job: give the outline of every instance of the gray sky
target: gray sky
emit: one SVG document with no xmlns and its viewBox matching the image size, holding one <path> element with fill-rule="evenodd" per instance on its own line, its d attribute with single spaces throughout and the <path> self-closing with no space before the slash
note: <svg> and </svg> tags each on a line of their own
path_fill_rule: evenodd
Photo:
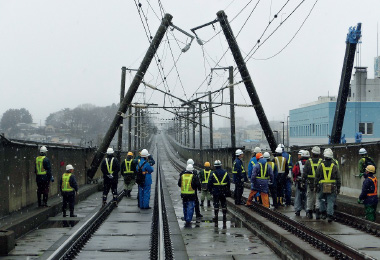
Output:
<svg viewBox="0 0 380 260">
<path fill-rule="evenodd" d="M 121 66 L 137 69 L 149 45 L 134 1 L 116 1 L 82 0 L 78 1 L 34 0 L 2 0 L 0 4 L 0 115 L 10 108 L 25 108 L 30 111 L 35 122 L 44 124 L 45 118 L 52 112 L 86 103 L 104 106 L 119 102 Z M 295 38 L 280 54 L 268 60 L 256 60 L 269 57 L 278 52 L 290 41 L 314 5 L 315 0 L 306 0 L 257 51 L 247 63 L 253 81 L 269 120 L 283 120 L 288 115 L 288 111 L 303 103 L 314 101 L 321 95 L 337 95 L 345 48 L 346 35 L 350 26 L 362 22 L 361 66 L 368 66 L 368 77 L 373 78 L 373 60 L 376 55 L 376 33 L 380 7 L 380 0 L 357 1 L 353 0 L 319 0 L 311 14 Z M 171 31 L 162 43 L 158 52 L 171 93 L 185 99 L 193 99 L 196 91 L 201 92 L 219 89 L 227 79 L 228 73 L 221 71 L 213 75 L 211 84 L 201 84 L 228 47 L 222 32 L 202 47 L 194 41 L 189 51 L 181 55 L 175 68 L 167 75 L 180 54 L 189 39 L 178 31 Z M 217 11 L 224 9 L 230 21 L 249 1 L 239 0 L 193 0 L 189 1 L 161 0 L 165 11 L 173 15 L 173 23 L 187 31 L 194 27 L 215 19 Z M 244 57 L 256 43 L 270 19 L 285 4 L 285 0 L 261 0 L 237 39 Z M 290 0 L 262 37 L 262 41 L 289 15 L 302 0 Z M 153 37 L 160 22 L 146 0 L 140 0 Z M 231 24 L 235 37 L 258 0 L 253 0 Z M 144 80 L 165 91 L 154 60 Z M 139 91 L 144 91 L 146 102 L 163 104 L 163 95 L 140 86 Z M 236 103 L 251 104 L 244 85 L 240 84 L 235 90 Z M 210 26 L 196 32 L 205 42 L 220 30 L 219 24 L 215 24 L 215 30 Z M 239 108 L 236 115 L 257 122 L 257 118 L 253 108 Z M 236 66 L 229 50 L 218 66 Z M 160 9 L 156 0 L 149 0 L 153 9 L 161 19 Z M 229 115 L 229 107 L 216 109 L 217 114 Z M 134 74 L 127 74 L 127 89 Z M 142 101 L 142 95 L 138 94 L 133 101 Z M 229 96 L 227 90 L 222 96 L 228 102 Z M 160 117 L 172 117 L 166 113 L 162 113 Z M 220 127 L 222 120 L 218 119 L 215 124 Z M 215 101 L 221 101 L 221 96 L 215 96 Z M 165 104 L 170 105 L 170 100 L 166 99 Z M 241 77 L 237 73 L 236 82 Z M 181 104 L 174 100 L 175 105 Z"/>
</svg>

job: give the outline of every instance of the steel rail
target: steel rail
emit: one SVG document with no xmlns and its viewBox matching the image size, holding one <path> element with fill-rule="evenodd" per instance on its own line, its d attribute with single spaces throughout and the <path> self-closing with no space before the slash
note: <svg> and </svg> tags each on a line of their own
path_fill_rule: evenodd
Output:
<svg viewBox="0 0 380 260">
<path fill-rule="evenodd" d="M 359 217 L 355 216 L 339 211 L 336 211 L 335 210 L 334 215 L 335 220 L 342 224 L 346 225 L 365 232 L 372 235 L 377 236 L 375 237 L 380 237 L 380 224 L 363 219 Z"/>
</svg>

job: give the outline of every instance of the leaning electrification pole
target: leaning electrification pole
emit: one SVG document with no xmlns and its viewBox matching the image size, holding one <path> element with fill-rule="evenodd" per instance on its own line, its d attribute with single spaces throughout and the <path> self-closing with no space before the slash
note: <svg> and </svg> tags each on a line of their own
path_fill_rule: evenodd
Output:
<svg viewBox="0 0 380 260">
<path fill-rule="evenodd" d="M 169 14 L 165 14 L 165 15 L 152 41 L 151 42 L 146 54 L 136 73 L 132 82 L 123 100 L 120 105 L 120 107 L 115 116 L 97 151 L 89 168 L 87 172 L 87 176 L 91 179 L 93 178 L 103 158 L 105 153 L 111 142 L 116 132 L 129 105 L 132 101 L 135 94 L 152 60 L 155 55 L 158 48 L 170 24 L 173 17 Z"/>
<path fill-rule="evenodd" d="M 252 103 L 254 107 L 259 120 L 261 126 L 265 134 L 270 147 L 273 152 L 276 150 L 277 144 L 270 126 L 259 98 L 246 65 L 236 40 L 235 36 L 234 36 L 226 15 L 223 11 L 219 11 L 217 14 L 218 19 L 227 40 L 229 46 L 238 68 L 249 95 Z"/>
</svg>

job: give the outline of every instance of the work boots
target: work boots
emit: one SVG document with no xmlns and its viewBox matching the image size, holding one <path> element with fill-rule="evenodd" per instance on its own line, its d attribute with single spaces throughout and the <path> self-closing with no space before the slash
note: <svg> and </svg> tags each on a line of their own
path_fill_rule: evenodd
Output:
<svg viewBox="0 0 380 260">
<path fill-rule="evenodd" d="M 207 202 L 207 207 L 211 207 L 211 201 L 209 199 Z"/>
<path fill-rule="evenodd" d="M 67 210 L 63 210 L 63 217 L 66 217 L 67 216 L 66 211 Z"/>
<path fill-rule="evenodd" d="M 320 213 L 319 209 L 316 209 L 316 220 L 319 220 L 320 218 Z"/>
<path fill-rule="evenodd" d="M 204 205 L 204 200 L 201 200 L 200 206 L 203 207 Z"/>
<path fill-rule="evenodd" d="M 227 209 L 222 209 L 223 217 L 223 228 L 226 228 L 226 223 L 227 219 L 226 215 L 227 213 Z"/>
<path fill-rule="evenodd" d="M 70 217 L 76 217 L 78 216 L 74 214 L 74 210 L 70 210 Z"/>
<path fill-rule="evenodd" d="M 313 215 L 312 210 L 308 210 L 306 214 L 306 216 L 310 219 L 314 218 L 313 217 Z"/>
<path fill-rule="evenodd" d="M 322 211 L 324 212 L 321 212 L 321 219 L 325 220 L 327 216 L 327 215 L 326 211 Z"/>
<path fill-rule="evenodd" d="M 215 223 L 215 227 L 219 226 L 218 225 L 218 214 L 219 210 L 217 209 L 214 210 L 214 215 L 215 215 L 213 219 L 213 220 Z"/>
<path fill-rule="evenodd" d="M 334 219 L 335 218 L 331 215 L 327 215 L 328 221 L 330 224 Z"/>
</svg>

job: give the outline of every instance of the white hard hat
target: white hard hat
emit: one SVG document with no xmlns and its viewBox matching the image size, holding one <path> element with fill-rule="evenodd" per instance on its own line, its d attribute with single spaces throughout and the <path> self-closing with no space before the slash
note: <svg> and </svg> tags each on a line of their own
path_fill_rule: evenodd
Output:
<svg viewBox="0 0 380 260">
<path fill-rule="evenodd" d="M 277 146 L 283 149 L 285 148 L 284 144 L 280 144 Z"/>
<path fill-rule="evenodd" d="M 270 159 L 270 155 L 269 152 L 264 152 L 263 157 L 265 159 Z"/>
<path fill-rule="evenodd" d="M 141 157 L 148 157 L 150 155 L 147 149 L 143 149 L 141 152 Z"/>
<path fill-rule="evenodd" d="M 42 153 L 46 153 L 48 151 L 46 147 L 47 146 L 42 146 L 40 149 L 41 154 Z"/>
<path fill-rule="evenodd" d="M 302 154 L 304 150 L 299 150 L 298 155 L 302 155 Z"/>
<path fill-rule="evenodd" d="M 237 149 L 235 153 L 238 157 L 240 155 L 244 153 L 243 152 L 241 149 Z"/>
<path fill-rule="evenodd" d="M 222 164 L 220 160 L 216 160 L 214 163 L 214 166 L 221 166 Z"/>
<path fill-rule="evenodd" d="M 114 152 L 113 148 L 108 148 L 106 152 L 108 155 L 109 153 L 109 155 L 114 153 Z"/>
<path fill-rule="evenodd" d="M 312 153 L 315 154 L 320 154 L 321 150 L 320 152 L 320 147 L 316 146 L 315 145 L 312 149 Z"/>
<path fill-rule="evenodd" d="M 365 148 L 360 148 L 359 153 L 360 155 L 367 154 L 367 152 Z"/>
<path fill-rule="evenodd" d="M 333 158 L 333 153 L 331 149 L 328 148 L 324 150 L 324 155 L 323 153 L 324 157 L 329 158 Z"/>
<path fill-rule="evenodd" d="M 280 146 L 276 148 L 275 152 L 278 153 L 282 153 L 283 151 L 281 147 Z"/>
<path fill-rule="evenodd" d="M 255 153 L 261 153 L 261 148 L 259 147 L 255 147 L 253 151 Z"/>
<path fill-rule="evenodd" d="M 186 168 L 186 171 L 193 171 L 194 169 L 194 168 L 192 164 L 188 164 Z"/>
<path fill-rule="evenodd" d="M 66 171 L 70 170 L 74 170 L 74 167 L 70 164 L 69 163 L 66 167 Z"/>
<path fill-rule="evenodd" d="M 303 150 L 301 156 L 302 157 L 310 157 L 310 155 L 309 151 L 305 150 Z"/>
<path fill-rule="evenodd" d="M 192 164 L 190 165 L 194 165 L 195 164 L 193 160 L 193 158 L 192 160 L 191 158 L 187 160 L 187 165 Z"/>
</svg>

